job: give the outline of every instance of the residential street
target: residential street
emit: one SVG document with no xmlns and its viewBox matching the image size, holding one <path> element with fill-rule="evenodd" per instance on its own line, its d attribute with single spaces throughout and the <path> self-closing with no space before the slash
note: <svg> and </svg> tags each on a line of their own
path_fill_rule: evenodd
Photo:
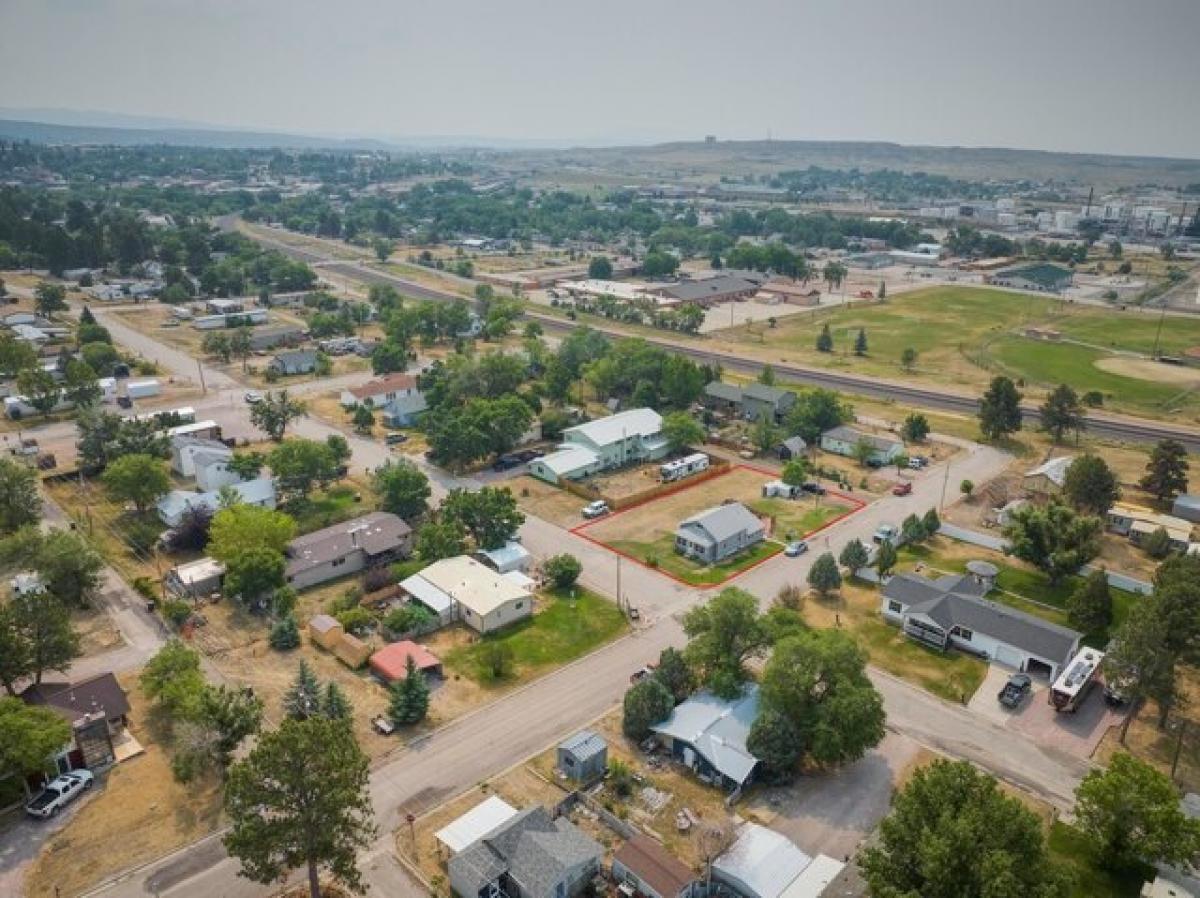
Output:
<svg viewBox="0 0 1200 898">
<path fill-rule="evenodd" d="M 536 557 L 569 551 L 584 561 L 583 583 L 609 596 L 616 596 L 618 567 L 622 594 L 644 614 L 635 633 L 453 722 L 401 751 L 372 773 L 372 791 L 381 833 L 367 874 L 375 895 L 421 894 L 389 858 L 393 835 L 407 813 L 419 814 L 553 744 L 566 733 L 593 720 L 619 702 L 631 672 L 654 660 L 664 647 L 683 645 L 680 614 L 712 592 L 690 588 L 535 517 L 528 517 L 520 537 Z M 1072 790 L 1089 765 L 1077 758 L 1042 748 L 965 707 L 950 705 L 915 687 L 876 671 L 871 673 L 883 696 L 891 729 L 907 739 L 974 762 L 1062 807 L 1069 806 Z M 803 583 L 811 564 L 827 547 L 836 554 L 851 537 L 866 540 L 881 522 L 899 523 L 907 514 L 938 506 L 945 483 L 954 486 L 964 477 L 982 484 L 1006 467 L 1007 456 L 995 449 L 973 445 L 946 469 L 938 465 L 915 478 L 911 496 L 883 498 L 813 538 L 812 551 L 798 559 L 777 556 L 734 581 L 767 604 L 785 583 Z M 265 890 L 236 877 L 237 864 L 223 857 L 217 841 L 209 839 L 103 886 L 95 894 L 114 896 L 170 895 L 185 898 L 256 896 Z M 204 368 L 211 397 L 194 404 L 200 414 L 217 418 L 230 435 L 252 435 L 240 385 L 227 375 Z M 127 328 L 102 310 L 96 315 L 117 339 L 183 377 L 196 374 L 196 360 Z M 349 438 L 355 468 L 370 470 L 393 455 L 381 442 L 361 438 L 311 417 L 296 422 L 295 433 L 317 439 L 341 431 Z M 457 485 L 478 485 L 475 481 L 455 479 L 415 458 L 431 477 L 436 496 Z M 152 651 L 154 645 L 131 629 L 136 652 Z M 859 763 L 866 769 L 881 762 L 874 754 Z M 313 389 L 327 389 L 330 383 L 320 380 Z M 131 611 L 117 605 L 116 616 Z"/>
</svg>

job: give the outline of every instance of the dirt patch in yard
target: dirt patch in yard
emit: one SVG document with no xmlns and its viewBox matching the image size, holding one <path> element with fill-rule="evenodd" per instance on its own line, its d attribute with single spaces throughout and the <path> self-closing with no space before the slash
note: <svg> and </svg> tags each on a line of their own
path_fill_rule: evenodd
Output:
<svg viewBox="0 0 1200 898">
<path fill-rule="evenodd" d="M 1166 364 L 1148 359 L 1114 356 L 1095 360 L 1095 367 L 1108 373 L 1160 383 L 1176 384 L 1185 389 L 1200 387 L 1200 371 L 1183 365 Z"/>
<path fill-rule="evenodd" d="M 582 520 L 580 512 L 586 501 L 578 496 L 529 475 L 519 478 L 510 485 L 522 510 L 564 528 L 570 528 L 578 525 Z"/>
<path fill-rule="evenodd" d="M 77 610 L 71 613 L 71 623 L 81 641 L 81 656 L 86 657 L 102 654 L 123 644 L 121 633 L 107 613 L 90 610 L 83 611 Z"/>
<path fill-rule="evenodd" d="M 117 765 L 97 787 L 97 792 L 47 844 L 29 871 L 26 887 L 29 898 L 54 898 L 56 885 L 63 895 L 78 894 L 103 878 L 135 864 L 145 862 L 202 837 L 218 828 L 221 821 L 221 790 L 219 780 L 210 777 L 184 786 L 173 778 L 168 754 L 163 750 L 161 726 L 148 713 L 148 704 L 137 684 L 136 673 L 120 677 L 131 701 L 130 730 L 146 749 L 143 754 Z"/>
</svg>

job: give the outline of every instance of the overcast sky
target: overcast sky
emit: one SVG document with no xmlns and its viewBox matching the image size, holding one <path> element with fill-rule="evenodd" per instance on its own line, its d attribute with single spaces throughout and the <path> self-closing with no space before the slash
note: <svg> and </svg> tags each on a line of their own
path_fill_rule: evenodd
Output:
<svg viewBox="0 0 1200 898">
<path fill-rule="evenodd" d="M 1200 157 L 1200 0 L 601 0 L 7 0 L 0 0 L 0 106 L 102 110 L 257 129 L 359 136 L 475 135 L 512 139 L 559 139 L 593 143 L 685 139 L 702 137 L 885 140 L 911 144 L 993 146 Z"/>
</svg>

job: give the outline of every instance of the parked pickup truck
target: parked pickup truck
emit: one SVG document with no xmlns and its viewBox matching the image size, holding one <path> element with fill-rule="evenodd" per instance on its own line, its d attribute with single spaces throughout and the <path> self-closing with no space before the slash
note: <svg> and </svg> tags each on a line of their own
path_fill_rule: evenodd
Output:
<svg viewBox="0 0 1200 898">
<path fill-rule="evenodd" d="M 1032 688 L 1032 680 L 1027 674 L 1017 673 L 1010 676 L 998 696 L 999 703 L 1005 707 L 1012 709 L 1016 709 L 1030 692 Z"/>
<path fill-rule="evenodd" d="M 608 514 L 610 509 L 606 502 L 602 500 L 597 500 L 590 503 L 583 508 L 581 512 L 582 516 L 587 519 L 594 519 Z"/>
<path fill-rule="evenodd" d="M 91 787 L 94 781 L 93 773 L 86 770 L 78 770 L 58 776 L 44 787 L 26 806 L 26 811 L 29 815 L 44 819 L 55 815 L 80 794 Z"/>
</svg>

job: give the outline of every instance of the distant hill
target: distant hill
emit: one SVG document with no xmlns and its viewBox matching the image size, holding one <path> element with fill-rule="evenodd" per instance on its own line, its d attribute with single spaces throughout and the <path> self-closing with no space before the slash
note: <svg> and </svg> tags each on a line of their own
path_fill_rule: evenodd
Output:
<svg viewBox="0 0 1200 898">
<path fill-rule="evenodd" d="M 345 150 L 357 149 L 370 150 L 397 149 L 394 145 L 378 140 L 342 140 L 281 133 L 191 128 L 136 128 L 49 124 L 36 121 L 0 120 L 0 138 L 23 140 L 46 144 L 131 146 L 152 144 L 241 149 L 274 148 Z"/>
</svg>

